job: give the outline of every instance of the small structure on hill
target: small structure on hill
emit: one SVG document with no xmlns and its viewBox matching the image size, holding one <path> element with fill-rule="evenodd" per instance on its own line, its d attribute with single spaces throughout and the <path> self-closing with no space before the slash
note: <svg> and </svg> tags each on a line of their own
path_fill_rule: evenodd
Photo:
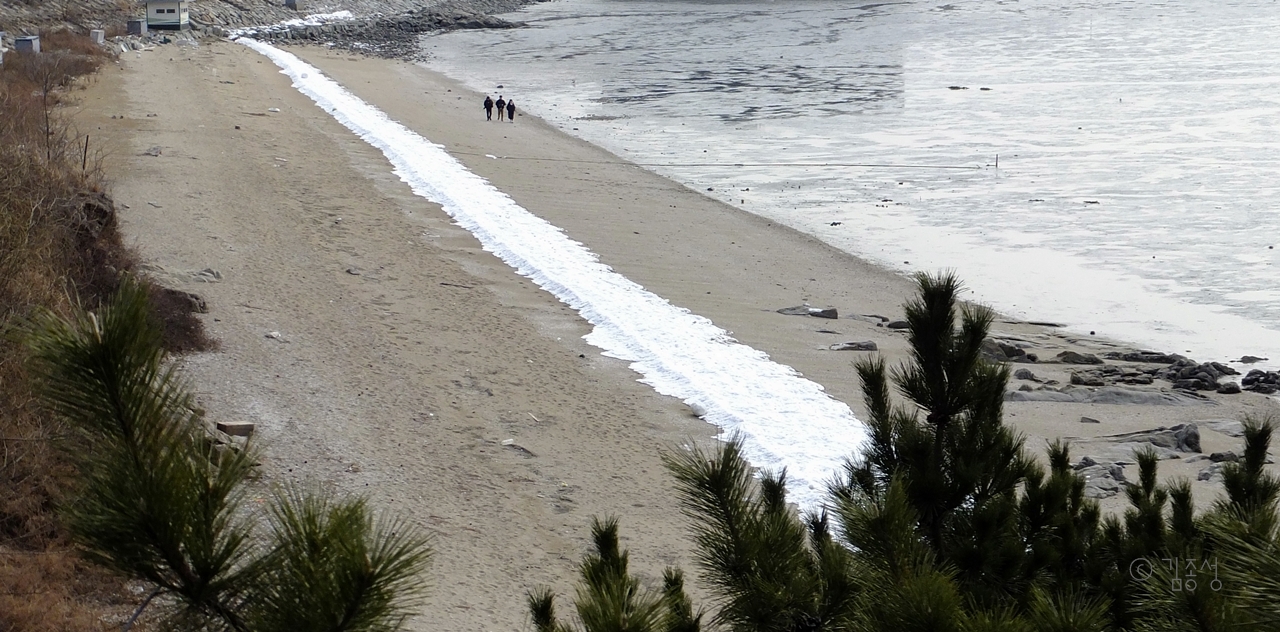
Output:
<svg viewBox="0 0 1280 632">
<path fill-rule="evenodd" d="M 144 0 L 146 11 L 146 23 L 149 29 L 181 30 L 190 28 L 189 15 L 189 0 Z"/>
<path fill-rule="evenodd" d="M 40 38 L 37 34 L 36 36 L 32 36 L 20 37 L 15 39 L 15 50 L 20 53 L 41 53 Z"/>
</svg>

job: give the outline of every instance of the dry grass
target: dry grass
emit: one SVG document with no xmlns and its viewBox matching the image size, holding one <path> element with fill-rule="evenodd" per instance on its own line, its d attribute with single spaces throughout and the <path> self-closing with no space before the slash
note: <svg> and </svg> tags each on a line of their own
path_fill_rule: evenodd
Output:
<svg viewBox="0 0 1280 632">
<path fill-rule="evenodd" d="M 107 622 L 118 620 L 131 612 L 135 598 L 123 589 L 119 580 L 109 576 L 105 571 L 82 560 L 72 550 L 55 550 L 37 552 L 0 550 L 0 632 L 17 631 L 29 632 L 98 631 L 113 628 Z"/>
<path fill-rule="evenodd" d="M 74 484 L 74 473 L 59 447 L 63 428 L 36 404 L 25 368 L 25 351 L 19 336 L 23 322 L 39 309 L 62 313 L 77 303 L 93 308 L 118 288 L 121 273 L 134 269 L 137 257 L 123 245 L 118 229 L 115 209 L 99 166 L 87 153 L 84 139 L 59 116 L 59 105 L 80 78 L 95 72 L 110 56 L 83 36 L 65 32 L 42 33 L 42 55 L 7 54 L 0 68 L 0 631 L 105 629 L 98 617 L 123 595 L 122 583 L 78 560 L 57 515 L 57 505 Z M 164 289 L 155 287 L 156 319 L 165 324 L 170 349 L 184 351 L 201 350 L 210 346 L 199 321 Z"/>
</svg>

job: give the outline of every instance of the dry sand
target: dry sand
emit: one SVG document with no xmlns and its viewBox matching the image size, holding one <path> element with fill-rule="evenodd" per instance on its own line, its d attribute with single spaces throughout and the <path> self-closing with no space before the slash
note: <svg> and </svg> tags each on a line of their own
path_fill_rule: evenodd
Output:
<svg viewBox="0 0 1280 632">
<path fill-rule="evenodd" d="M 271 62 L 242 46 L 221 41 L 194 49 L 169 46 L 125 56 L 86 92 L 77 121 L 108 153 L 106 164 L 127 235 L 162 280 L 207 299 L 206 325 L 222 349 L 181 360 L 212 420 L 254 420 L 267 447 L 266 481 L 313 480 L 369 496 L 436 534 L 429 601 L 414 630 L 508 630 L 528 627 L 523 597 L 529 587 L 549 583 L 567 594 L 592 515 L 617 515 L 637 569 L 655 579 L 666 563 L 691 567 L 689 543 L 660 460 L 662 450 L 716 434 L 679 402 L 653 393 L 621 362 L 603 357 L 580 339 L 589 329 L 577 315 L 481 249 L 477 241 L 393 176 L 385 159 L 293 89 Z M 860 353 L 826 351 L 833 342 L 873 339 L 892 362 L 902 359 L 905 336 L 862 320 L 782 316 L 774 309 L 805 303 L 897 318 L 913 287 L 908 281 L 804 235 L 719 203 L 521 114 L 514 123 L 484 122 L 480 96 L 417 65 L 290 48 L 399 122 L 445 147 L 472 170 L 600 255 L 603 261 L 653 292 L 710 319 L 740 340 L 797 369 L 862 414 L 851 362 Z M 1248 393 L 1193 407 L 1010 403 L 1006 415 L 1038 452 L 1049 438 L 1105 434 L 1275 410 L 1275 402 Z M 995 330 L 1034 342 L 1042 358 L 1064 349 L 1107 350 L 1112 343 L 1062 334 L 1050 328 L 1000 321 Z M 1237 448 L 1240 441 L 1202 427 L 1205 452 Z M 1161 472 L 1192 477 L 1206 464 L 1166 460 Z M 1036 375 L 1066 382 L 1070 366 L 1037 364 Z M 1196 483 L 1202 500 L 1217 494 L 1217 485 Z M 1080 424 L 1083 415 L 1103 423 Z"/>
</svg>

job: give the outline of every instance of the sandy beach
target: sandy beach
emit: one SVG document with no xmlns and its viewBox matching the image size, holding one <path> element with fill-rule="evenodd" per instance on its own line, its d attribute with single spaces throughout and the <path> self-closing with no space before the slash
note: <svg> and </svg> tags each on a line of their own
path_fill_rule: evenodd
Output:
<svg viewBox="0 0 1280 632">
<path fill-rule="evenodd" d="M 475 238 L 397 178 L 386 159 L 299 93 L 268 59 L 237 43 L 207 41 L 197 48 L 171 45 L 123 56 L 85 91 L 75 121 L 102 148 L 126 234 L 158 279 L 207 300 L 206 327 L 221 349 L 180 360 L 211 420 L 253 420 L 266 450 L 264 481 L 312 480 L 370 497 L 436 535 L 429 601 L 413 630 L 526 629 L 525 590 L 546 583 L 567 594 L 593 515 L 617 515 L 636 570 L 656 580 L 665 564 L 692 568 L 688 539 L 660 459 L 662 451 L 716 436 L 686 405 L 637 382 L 635 372 L 581 340 L 590 328 L 576 313 L 481 249 Z M 794 368 L 863 415 L 852 362 L 865 352 L 829 351 L 839 341 L 873 341 L 892 364 L 905 358 L 905 336 L 876 318 L 825 319 L 778 314 L 779 308 L 805 304 L 897 320 L 914 287 L 909 280 L 637 167 L 521 113 L 514 123 L 485 122 L 480 95 L 418 65 L 293 46 L 290 50 L 410 129 L 445 148 L 468 168 L 599 255 L 604 263 L 652 292 L 709 319 L 741 341 Z M 1245 392 L 1175 405 L 1009 402 L 1005 415 L 1038 454 L 1051 438 L 1109 435 L 1197 421 L 1203 454 L 1240 448 L 1228 425 L 1207 422 L 1277 412 L 1274 400 Z M 1023 342 L 1044 361 L 1065 350 L 1096 354 L 1128 348 L 1119 343 L 1064 333 L 1055 328 L 1001 320 L 995 336 Z M 1065 385 L 1076 366 L 1042 362 L 1014 365 Z M 1162 462 L 1162 475 L 1195 478 L 1208 462 L 1182 457 Z M 1195 482 L 1202 503 L 1216 496 L 1219 483 Z M 1102 502 L 1109 510 L 1124 506 L 1118 495 Z M 1015 379 L 1009 389 L 1038 383 Z"/>
</svg>

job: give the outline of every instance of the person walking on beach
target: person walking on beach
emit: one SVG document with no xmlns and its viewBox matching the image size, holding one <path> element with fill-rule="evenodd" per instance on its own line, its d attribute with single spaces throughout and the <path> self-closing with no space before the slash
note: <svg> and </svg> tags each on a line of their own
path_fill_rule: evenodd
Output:
<svg viewBox="0 0 1280 632">
<path fill-rule="evenodd" d="M 483 103 L 483 106 L 486 113 L 486 120 L 492 120 L 492 111 L 494 106 L 494 102 L 491 97 L 487 95 Z"/>
<path fill-rule="evenodd" d="M 515 108 L 513 100 L 509 100 L 506 105 L 506 109 L 507 115 L 508 120 L 513 123 L 514 121 Z"/>
<path fill-rule="evenodd" d="M 496 103 L 498 114 L 498 120 L 502 121 L 504 117 L 504 113 L 506 105 L 506 102 L 502 96 L 500 95 Z"/>
</svg>

